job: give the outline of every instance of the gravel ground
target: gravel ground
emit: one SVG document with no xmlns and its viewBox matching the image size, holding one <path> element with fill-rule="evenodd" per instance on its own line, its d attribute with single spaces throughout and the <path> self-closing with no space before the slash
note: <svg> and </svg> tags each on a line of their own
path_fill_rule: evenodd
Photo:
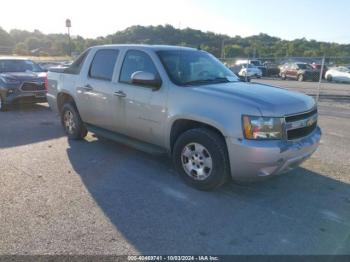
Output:
<svg viewBox="0 0 350 262">
<path fill-rule="evenodd" d="M 170 161 L 165 157 L 151 156 L 104 139 L 98 139 L 90 133 L 85 141 L 68 141 L 63 132 L 58 119 L 45 104 L 28 107 L 14 108 L 9 112 L 0 114 L 0 254 L 225 254 L 350 254 L 350 135 L 350 110 L 320 103 L 320 125 L 323 131 L 323 137 L 318 151 L 299 168 L 287 174 L 264 182 L 242 185 L 230 184 L 214 192 L 207 193 L 197 191 L 183 184 L 171 167 Z"/>
</svg>

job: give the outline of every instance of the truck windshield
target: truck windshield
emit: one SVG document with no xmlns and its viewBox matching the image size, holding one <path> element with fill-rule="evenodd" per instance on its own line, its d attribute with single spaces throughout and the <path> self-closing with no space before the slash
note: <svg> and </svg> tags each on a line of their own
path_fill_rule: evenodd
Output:
<svg viewBox="0 0 350 262">
<path fill-rule="evenodd" d="M 43 72 L 44 70 L 38 65 L 32 61 L 30 60 L 0 60 L 0 73 L 15 72 L 28 72 L 26 71 L 35 72 Z"/>
<path fill-rule="evenodd" d="M 215 83 L 234 82 L 239 81 L 236 75 L 213 56 L 206 52 L 198 50 L 167 50 L 165 51 L 158 51 L 157 53 L 171 80 L 174 84 L 182 86 L 201 85 L 211 83 Z"/>
</svg>

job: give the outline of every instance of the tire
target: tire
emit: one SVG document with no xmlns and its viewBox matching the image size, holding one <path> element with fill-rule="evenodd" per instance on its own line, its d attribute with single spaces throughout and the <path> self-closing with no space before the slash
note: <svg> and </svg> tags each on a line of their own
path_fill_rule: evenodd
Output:
<svg viewBox="0 0 350 262">
<path fill-rule="evenodd" d="M 3 112 L 7 111 L 7 106 L 4 101 L 3 97 L 0 95 L 0 112 Z"/>
<path fill-rule="evenodd" d="M 327 75 L 327 79 L 325 79 L 329 82 L 332 82 L 333 80 L 333 79 L 332 75 Z"/>
<path fill-rule="evenodd" d="M 200 190 L 207 191 L 213 190 L 224 184 L 229 178 L 230 170 L 226 144 L 223 138 L 215 132 L 205 128 L 195 128 L 187 131 L 181 134 L 177 139 L 174 146 L 172 157 L 174 165 L 180 175 L 186 183 L 195 188 Z"/>
<path fill-rule="evenodd" d="M 61 113 L 61 122 L 64 129 L 69 139 L 76 140 L 80 140 L 84 138 L 87 134 L 88 132 L 81 119 L 77 109 L 75 105 L 71 103 L 66 103 L 65 105 L 64 103 Z"/>
<path fill-rule="evenodd" d="M 303 74 L 299 74 L 297 78 L 297 79 L 299 82 L 303 82 L 304 80 L 304 75 Z"/>
</svg>

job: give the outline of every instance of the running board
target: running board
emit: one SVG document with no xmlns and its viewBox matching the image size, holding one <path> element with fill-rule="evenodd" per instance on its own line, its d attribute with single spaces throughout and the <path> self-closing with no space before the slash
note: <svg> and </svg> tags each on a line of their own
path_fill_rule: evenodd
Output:
<svg viewBox="0 0 350 262">
<path fill-rule="evenodd" d="M 144 152 L 155 155 L 166 154 L 167 152 L 166 150 L 158 146 L 128 137 L 128 136 L 124 135 L 104 129 L 93 125 L 87 124 L 85 123 L 86 128 L 91 132 L 114 141 L 121 144 L 131 147 Z"/>
</svg>

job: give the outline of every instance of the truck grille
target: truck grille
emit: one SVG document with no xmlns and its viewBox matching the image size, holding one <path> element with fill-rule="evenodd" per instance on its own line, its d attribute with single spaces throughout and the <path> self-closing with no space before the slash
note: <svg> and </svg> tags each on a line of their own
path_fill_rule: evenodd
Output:
<svg viewBox="0 0 350 262">
<path fill-rule="evenodd" d="M 46 90 L 45 85 L 44 83 L 36 82 L 26 82 L 22 84 L 21 90 L 24 91 L 44 91 Z"/>
<path fill-rule="evenodd" d="M 306 136 L 310 134 L 316 129 L 317 125 L 317 119 L 318 115 L 317 113 L 317 109 L 312 110 L 312 111 L 286 117 L 285 120 L 286 124 L 287 138 L 289 140 L 298 139 Z"/>
</svg>

